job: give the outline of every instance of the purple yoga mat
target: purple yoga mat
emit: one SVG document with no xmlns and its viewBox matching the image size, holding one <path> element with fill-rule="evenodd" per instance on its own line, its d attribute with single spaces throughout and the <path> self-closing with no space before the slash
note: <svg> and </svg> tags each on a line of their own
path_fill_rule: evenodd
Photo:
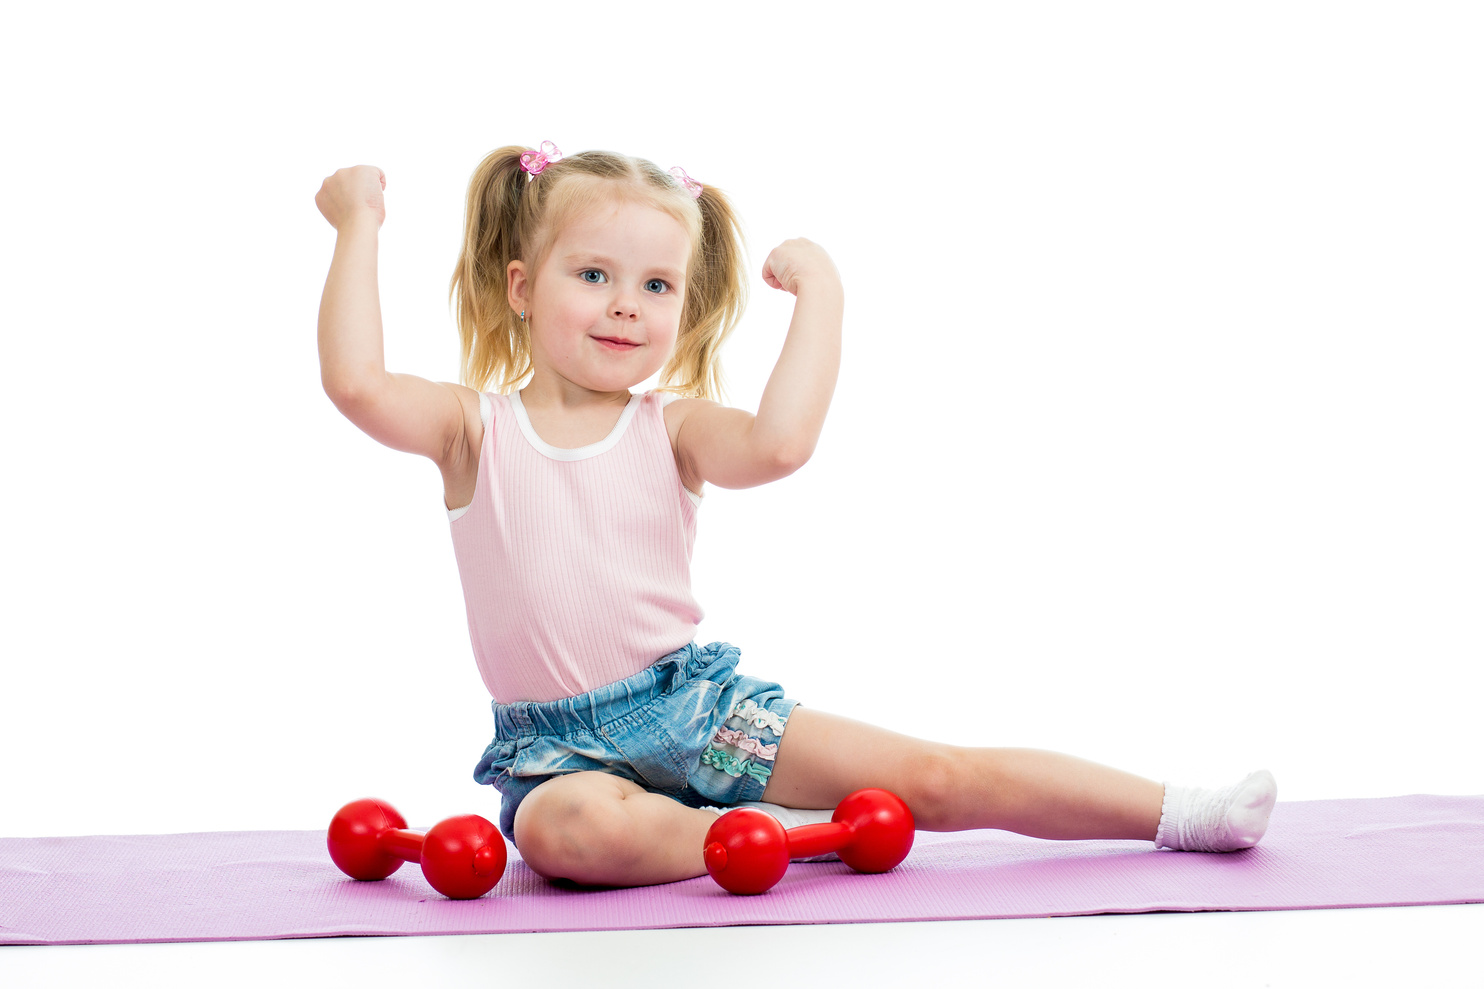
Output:
<svg viewBox="0 0 1484 989">
<path fill-rule="evenodd" d="M 324 832 L 229 832 L 168 835 L 0 839 L 0 944 L 273 939 L 317 936 L 531 932 L 744 925 L 976 919 L 1161 911 L 1262 910 L 1484 902 L 1484 796 L 1416 796 L 1278 803 L 1265 841 L 1254 849 L 1228 854 L 1173 853 L 1136 841 L 1049 842 L 1003 832 L 919 833 L 911 856 L 892 873 L 861 876 L 839 863 L 794 863 L 781 883 L 762 896 L 732 896 L 706 877 L 662 886 L 620 890 L 579 890 L 549 886 L 513 855 L 494 892 L 478 900 L 452 901 L 435 894 L 412 863 L 384 882 L 351 881 L 336 870 L 326 853 Z"/>
</svg>

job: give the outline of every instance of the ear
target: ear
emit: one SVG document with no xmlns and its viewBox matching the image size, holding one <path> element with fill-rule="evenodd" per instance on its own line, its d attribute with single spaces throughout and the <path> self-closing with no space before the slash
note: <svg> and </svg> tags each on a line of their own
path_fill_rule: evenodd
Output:
<svg viewBox="0 0 1484 989">
<path fill-rule="evenodd" d="M 520 260 L 512 260 L 507 267 L 507 299 L 512 308 L 518 312 L 528 309 L 528 297 L 529 285 L 525 263 Z"/>
</svg>

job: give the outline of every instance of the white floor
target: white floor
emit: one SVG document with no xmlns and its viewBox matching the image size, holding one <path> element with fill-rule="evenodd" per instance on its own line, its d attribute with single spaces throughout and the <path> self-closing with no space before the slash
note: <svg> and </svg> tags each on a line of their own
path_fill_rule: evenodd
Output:
<svg viewBox="0 0 1484 989">
<path fill-rule="evenodd" d="M 682 986 L 935 986 L 1023 985 L 1041 987 L 1189 986 L 1193 987 L 1428 986 L 1484 986 L 1484 968 L 1478 947 L 1484 928 L 1484 904 L 1422 907 L 1231 913 L 1109 915 L 1042 919 L 883 924 L 712 928 L 594 933 L 314 939 L 269 941 L 0 948 L 0 984 L 9 989 L 79 985 L 121 987 L 309 985 L 332 987 L 460 985 L 647 987 Z"/>
</svg>

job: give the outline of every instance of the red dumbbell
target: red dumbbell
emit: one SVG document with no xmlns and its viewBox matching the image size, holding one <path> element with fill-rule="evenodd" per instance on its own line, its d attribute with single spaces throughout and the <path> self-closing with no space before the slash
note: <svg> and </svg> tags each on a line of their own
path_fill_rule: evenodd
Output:
<svg viewBox="0 0 1484 989">
<path fill-rule="evenodd" d="M 863 789 L 850 794 L 838 805 L 829 823 L 813 824 L 785 830 L 774 817 L 754 808 L 739 808 L 723 815 L 708 829 L 703 854 L 708 872 L 718 884 L 734 894 L 762 894 L 782 879 L 791 859 L 836 852 L 844 863 L 859 872 L 874 873 L 889 871 L 906 858 L 914 840 L 915 822 L 906 804 L 896 795 L 882 789 Z"/>
<path fill-rule="evenodd" d="M 340 870 L 357 880 L 381 880 L 393 874 L 405 861 L 418 862 L 429 884 L 438 892 L 452 899 L 473 899 L 486 894 L 499 882 L 508 861 L 504 840 L 494 825 L 478 815 L 453 816 L 435 825 L 426 834 L 407 830 L 406 820 L 386 802 L 368 798 L 351 802 L 338 811 L 328 828 L 327 843 L 330 856 Z"/>
</svg>

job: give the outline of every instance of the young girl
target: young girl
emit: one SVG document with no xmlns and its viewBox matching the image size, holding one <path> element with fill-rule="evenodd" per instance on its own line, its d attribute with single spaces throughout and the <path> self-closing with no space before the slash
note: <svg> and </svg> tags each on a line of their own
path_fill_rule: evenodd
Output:
<svg viewBox="0 0 1484 989">
<path fill-rule="evenodd" d="M 1265 832 L 1277 786 L 1265 770 L 1216 792 L 1162 784 L 1064 755 L 1028 749 L 964 748 L 924 741 L 799 705 L 778 684 L 736 672 L 740 651 L 726 642 L 693 643 L 702 612 L 690 590 L 689 564 L 704 483 L 742 489 L 784 478 L 808 461 L 823 426 L 838 368 L 844 291 L 825 250 L 804 238 L 786 241 L 770 252 L 760 272 L 766 285 L 795 295 L 792 323 L 756 415 L 718 404 L 719 349 L 742 313 L 745 291 L 741 236 L 727 196 L 675 169 L 607 151 L 563 156 L 549 141 L 540 148 L 502 147 L 479 164 L 468 189 L 464 242 L 450 290 L 457 301 L 464 386 L 385 371 L 375 265 L 386 178 L 374 166 L 343 168 L 325 180 L 315 202 L 339 233 L 318 319 L 323 385 L 338 410 L 387 447 L 428 456 L 440 466 L 475 658 L 493 700 L 495 734 L 474 775 L 501 792 L 500 828 L 537 873 L 583 884 L 644 886 L 704 875 L 703 838 L 721 809 L 759 804 L 788 826 L 829 819 L 830 809 L 853 790 L 880 786 L 904 798 L 921 830 L 997 828 L 1049 839 L 1139 839 L 1177 850 L 1228 851 L 1254 846 Z M 663 386 L 638 395 L 629 390 L 658 373 Z"/>
</svg>

